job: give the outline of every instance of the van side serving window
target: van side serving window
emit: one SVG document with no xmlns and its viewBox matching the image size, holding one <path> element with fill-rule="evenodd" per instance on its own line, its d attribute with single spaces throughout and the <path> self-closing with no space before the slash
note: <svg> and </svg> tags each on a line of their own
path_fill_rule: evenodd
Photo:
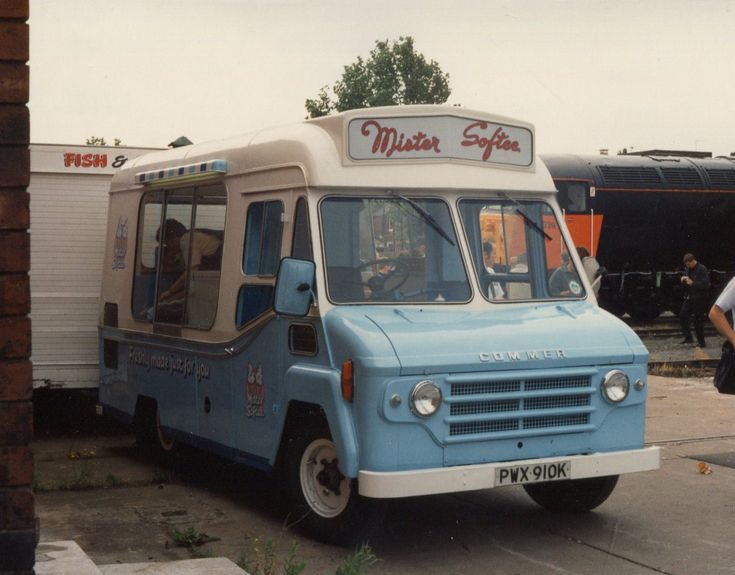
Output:
<svg viewBox="0 0 735 575">
<path fill-rule="evenodd" d="M 264 276 L 271 278 L 277 273 L 281 252 L 284 208 L 281 200 L 251 202 L 247 214 L 242 267 L 245 276 L 251 276 L 239 290 L 236 311 L 236 324 L 239 329 L 271 309 L 274 290 L 273 279 L 268 279 L 268 284 L 259 279 Z"/>
<path fill-rule="evenodd" d="M 137 320 L 207 329 L 213 324 L 216 313 L 220 279 L 226 205 L 226 196 L 222 185 L 145 193 L 140 206 L 132 307 L 134 316 Z"/>
</svg>

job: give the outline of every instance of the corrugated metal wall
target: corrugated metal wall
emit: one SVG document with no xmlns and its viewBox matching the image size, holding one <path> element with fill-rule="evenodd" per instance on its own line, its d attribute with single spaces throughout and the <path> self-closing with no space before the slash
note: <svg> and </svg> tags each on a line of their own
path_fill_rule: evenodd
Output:
<svg viewBox="0 0 735 575">
<path fill-rule="evenodd" d="M 109 185 L 112 175 L 85 175 L 76 177 L 60 174 L 44 174 L 34 173 L 29 187 L 31 210 L 31 280 L 33 343 L 32 355 L 34 386 L 96 387 L 98 383 L 97 332 L 97 305 L 102 275 Z"/>
</svg>

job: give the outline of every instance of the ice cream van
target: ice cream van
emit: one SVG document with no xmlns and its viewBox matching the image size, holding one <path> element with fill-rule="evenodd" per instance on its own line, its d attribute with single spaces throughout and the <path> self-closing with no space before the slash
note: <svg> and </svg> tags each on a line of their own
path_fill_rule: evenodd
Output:
<svg viewBox="0 0 735 575">
<path fill-rule="evenodd" d="M 548 509 L 589 511 L 608 499 L 620 474 L 658 469 L 660 449 L 644 445 L 648 352 L 634 332 L 617 318 L 599 308 L 563 222 L 548 171 L 536 158 L 534 127 L 528 123 L 470 110 L 437 106 L 411 106 L 357 110 L 225 140 L 151 153 L 128 162 L 112 179 L 99 323 L 100 403 L 105 413 L 133 424 L 139 439 L 167 452 L 183 442 L 273 474 L 281 482 L 299 525 L 320 540 L 351 544 L 378 527 L 388 499 L 521 485 L 535 502 Z"/>
</svg>

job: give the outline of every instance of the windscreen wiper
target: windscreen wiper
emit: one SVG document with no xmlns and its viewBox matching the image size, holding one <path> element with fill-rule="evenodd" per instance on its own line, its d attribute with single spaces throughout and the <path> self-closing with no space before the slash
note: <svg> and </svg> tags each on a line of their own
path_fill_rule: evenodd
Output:
<svg viewBox="0 0 735 575">
<path fill-rule="evenodd" d="M 507 193 L 501 192 L 501 196 L 508 200 L 517 206 L 515 212 L 521 216 L 527 224 L 534 228 L 541 234 L 549 241 L 552 240 L 551 236 L 547 233 L 523 211 L 523 205 L 508 195 Z"/>
<path fill-rule="evenodd" d="M 433 217 L 426 210 L 413 200 L 395 192 L 394 190 L 389 193 L 397 198 L 409 204 L 422 218 L 428 224 L 447 241 L 454 247 L 455 243 L 449 235 Z"/>
</svg>

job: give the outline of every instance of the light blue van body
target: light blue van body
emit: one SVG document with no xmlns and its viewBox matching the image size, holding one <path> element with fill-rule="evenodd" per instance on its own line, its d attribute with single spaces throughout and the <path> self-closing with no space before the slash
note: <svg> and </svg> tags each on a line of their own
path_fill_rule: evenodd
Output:
<svg viewBox="0 0 735 575">
<path fill-rule="evenodd" d="M 570 270 L 578 284 L 565 296 L 554 296 L 548 280 L 554 258 L 581 269 L 555 204 L 553 184 L 541 165 L 478 167 L 465 157 L 394 166 L 376 144 L 382 160 L 363 168 L 361 151 L 353 151 L 347 124 L 362 113 L 388 121 L 395 109 L 353 112 L 328 121 L 306 123 L 316 139 L 314 168 L 304 160 L 286 176 L 245 185 L 256 168 L 246 163 L 279 145 L 283 158 L 263 163 L 278 175 L 290 153 L 303 155 L 309 140 L 287 139 L 279 133 L 266 139 L 248 138 L 241 144 L 161 153 L 137 161 L 113 182 L 105 276 L 100 313 L 100 402 L 107 413 L 133 423 L 142 398 L 156 402 L 163 434 L 265 471 L 276 467 L 287 434 L 303 423 L 301 418 L 291 421 L 297 405 L 319 413 L 325 420 L 336 449 L 342 475 L 360 480 L 360 492 L 371 497 L 388 497 L 496 486 L 498 466 L 569 458 L 573 479 L 657 468 L 658 450 L 643 447 L 648 351 L 628 325 L 598 307 L 588 280 Z M 220 182 L 227 195 L 217 312 L 196 328 L 159 321 L 141 312 L 163 279 L 151 271 L 163 257 L 158 250 L 145 256 L 145 224 L 157 234 L 164 228 L 143 222 L 144 202 L 154 206 L 156 194 L 173 194 L 179 187 L 201 185 L 174 167 L 216 158 L 200 175 L 203 183 Z M 281 203 L 284 239 L 274 261 L 293 254 L 294 220 L 290 213 L 300 198 L 308 208 L 308 227 L 316 273 L 306 288 L 313 304 L 307 314 L 288 315 L 272 309 L 277 270 L 247 274 L 252 209 L 254 198 Z M 414 246 L 408 266 L 395 254 L 386 276 L 405 283 L 395 289 L 367 287 L 381 265 L 377 252 L 398 254 L 397 241 Z M 491 269 L 479 253 L 487 222 L 503 222 L 493 237 L 506 265 Z M 349 256 L 355 260 L 357 295 L 336 295 L 337 277 Z M 413 393 L 418 383 L 427 381 L 439 390 L 430 415 L 419 413 Z M 464 485 L 458 475 L 442 476 L 439 470 L 482 470 L 486 464 L 489 479 Z M 620 371 L 628 383 L 623 399 L 606 396 L 605 379 Z M 483 189 L 483 170 L 505 171 L 508 187 Z M 455 108 L 421 107 L 404 112 L 422 118 L 454 116 Z M 344 362 L 351 361 L 354 398 L 344 395 Z M 416 487 L 389 488 L 393 476 L 416 477 Z M 503 281 L 504 301 L 491 301 L 487 285 Z M 173 211 L 177 195 L 166 195 L 154 209 Z M 365 231 L 348 247 L 348 230 L 367 221 Z M 523 283 L 534 295 L 511 297 L 514 282 Z M 585 457 L 597 467 L 574 473 L 575 465 Z M 415 276 L 423 283 L 413 291 L 405 288 Z M 206 200 L 201 201 L 186 213 L 204 211 Z M 354 220 L 335 217 L 354 208 Z M 525 252 L 511 252 L 522 237 Z M 515 273 L 510 263 L 529 261 Z M 622 454 L 609 465 L 604 454 Z M 394 157 L 406 148 L 396 143 Z M 411 243 L 411 229 L 421 240 Z"/>
</svg>

